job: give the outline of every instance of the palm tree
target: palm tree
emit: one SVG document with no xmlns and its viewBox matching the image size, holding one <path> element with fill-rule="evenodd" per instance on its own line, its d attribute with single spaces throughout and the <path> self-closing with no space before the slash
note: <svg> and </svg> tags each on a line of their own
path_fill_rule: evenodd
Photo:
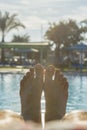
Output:
<svg viewBox="0 0 87 130">
<path fill-rule="evenodd" d="M 30 40 L 30 36 L 27 34 L 25 34 L 21 36 L 19 35 L 13 35 L 12 43 L 13 42 L 27 42 L 27 44 Z"/>
<path fill-rule="evenodd" d="M 0 12 L 0 29 L 2 36 L 1 44 L 2 43 L 6 42 L 5 41 L 5 38 L 6 34 L 12 30 L 13 29 L 18 29 L 18 27 L 22 27 L 25 28 L 25 26 L 16 18 L 17 14 L 10 15 L 9 12 L 5 12 L 3 16 L 1 10 Z M 1 57 L 1 61 L 3 64 L 4 58 L 4 51 L 2 48 Z"/>
<path fill-rule="evenodd" d="M 3 16 L 1 11 L 0 10 L 0 30 L 2 34 L 2 41 L 0 42 L 5 42 L 5 37 L 6 33 L 7 33 L 13 29 L 18 29 L 18 27 L 22 27 L 25 28 L 25 26 L 16 18 L 17 14 L 14 14 L 10 16 L 9 13 L 10 12 L 5 12 L 5 13 Z"/>
</svg>

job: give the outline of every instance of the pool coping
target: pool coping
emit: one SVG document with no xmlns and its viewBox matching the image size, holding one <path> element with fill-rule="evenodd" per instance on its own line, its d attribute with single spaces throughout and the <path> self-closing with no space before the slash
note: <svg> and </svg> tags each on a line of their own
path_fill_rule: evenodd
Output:
<svg viewBox="0 0 87 130">
<path fill-rule="evenodd" d="M 25 73 L 30 69 L 18 68 L 0 68 L 0 73 L 6 73 L 4 74 L 11 73 Z"/>
<path fill-rule="evenodd" d="M 1 66 L 0 70 L 0 74 L 3 73 L 7 73 L 5 74 L 9 73 L 7 74 L 12 73 L 24 73 L 28 72 L 29 68 L 25 68 L 18 66 L 20 67 L 12 68 L 3 68 L 5 67 L 2 68 Z M 66 75 L 73 75 L 71 76 L 75 75 L 78 76 L 76 75 L 86 76 L 87 74 L 87 72 L 73 71 L 61 71 Z"/>
<path fill-rule="evenodd" d="M 75 76 L 79 76 L 77 75 L 82 76 L 87 76 L 87 72 L 74 71 L 64 71 L 62 72 L 66 75 Z"/>
</svg>

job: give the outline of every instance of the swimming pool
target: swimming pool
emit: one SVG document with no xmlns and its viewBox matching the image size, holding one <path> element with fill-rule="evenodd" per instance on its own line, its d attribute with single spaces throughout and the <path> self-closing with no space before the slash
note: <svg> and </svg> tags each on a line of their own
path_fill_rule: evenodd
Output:
<svg viewBox="0 0 87 130">
<path fill-rule="evenodd" d="M 19 89 L 20 85 L 20 80 L 22 79 L 23 75 L 24 74 L 14 74 L 16 73 L 12 74 L 8 74 L 4 73 L 6 74 L 0 74 L 0 109 L 10 109 L 15 111 L 20 112 L 20 103 L 19 90 L 20 88 Z"/>
<path fill-rule="evenodd" d="M 83 110 L 87 110 L 87 74 L 84 75 L 83 73 L 82 77 L 80 74 L 74 75 L 76 74 L 72 75 L 68 75 L 66 76 L 68 80 L 69 84 L 68 95 L 67 110 L 68 111 L 74 110 L 76 109 L 80 110 L 78 109 Z"/>
<path fill-rule="evenodd" d="M 11 74 L 5 73 L 7 74 L 0 74 L 0 109 L 10 109 L 14 111 L 20 112 L 20 100 L 19 93 L 20 85 L 20 81 L 22 78 L 24 74 L 14 74 L 16 73 Z M 67 111 L 69 111 L 77 109 L 87 110 L 87 76 L 85 75 L 81 76 L 77 75 L 71 75 L 73 74 L 69 75 L 65 74 L 66 78 L 67 77 L 69 84 L 69 90 L 68 88 L 69 95 L 67 105 Z M 42 106 L 43 109 L 44 106 Z M 43 105 L 45 104 L 41 104 Z"/>
</svg>

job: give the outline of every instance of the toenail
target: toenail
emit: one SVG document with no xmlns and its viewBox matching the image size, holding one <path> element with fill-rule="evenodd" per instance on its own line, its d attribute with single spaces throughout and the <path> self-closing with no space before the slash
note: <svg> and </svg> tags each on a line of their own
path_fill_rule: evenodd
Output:
<svg viewBox="0 0 87 130">
<path fill-rule="evenodd" d="M 49 65 L 48 68 L 50 71 L 54 71 L 55 69 L 56 68 L 52 65 Z"/>
</svg>

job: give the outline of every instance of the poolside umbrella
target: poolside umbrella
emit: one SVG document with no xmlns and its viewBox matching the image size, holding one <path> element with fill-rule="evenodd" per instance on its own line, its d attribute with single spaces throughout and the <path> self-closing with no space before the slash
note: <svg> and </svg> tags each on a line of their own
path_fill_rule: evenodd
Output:
<svg viewBox="0 0 87 130">
<path fill-rule="evenodd" d="M 77 44 L 73 46 L 67 48 L 67 50 L 72 51 L 72 50 L 76 50 L 80 52 L 80 68 L 82 68 L 82 61 L 83 59 L 82 58 L 83 52 L 87 50 L 87 45 L 83 43 L 79 43 L 81 44 Z"/>
<path fill-rule="evenodd" d="M 87 50 L 87 45 L 83 43 L 79 43 L 81 44 L 77 44 L 73 46 L 66 48 L 69 50 L 74 50 L 83 51 Z"/>
</svg>

